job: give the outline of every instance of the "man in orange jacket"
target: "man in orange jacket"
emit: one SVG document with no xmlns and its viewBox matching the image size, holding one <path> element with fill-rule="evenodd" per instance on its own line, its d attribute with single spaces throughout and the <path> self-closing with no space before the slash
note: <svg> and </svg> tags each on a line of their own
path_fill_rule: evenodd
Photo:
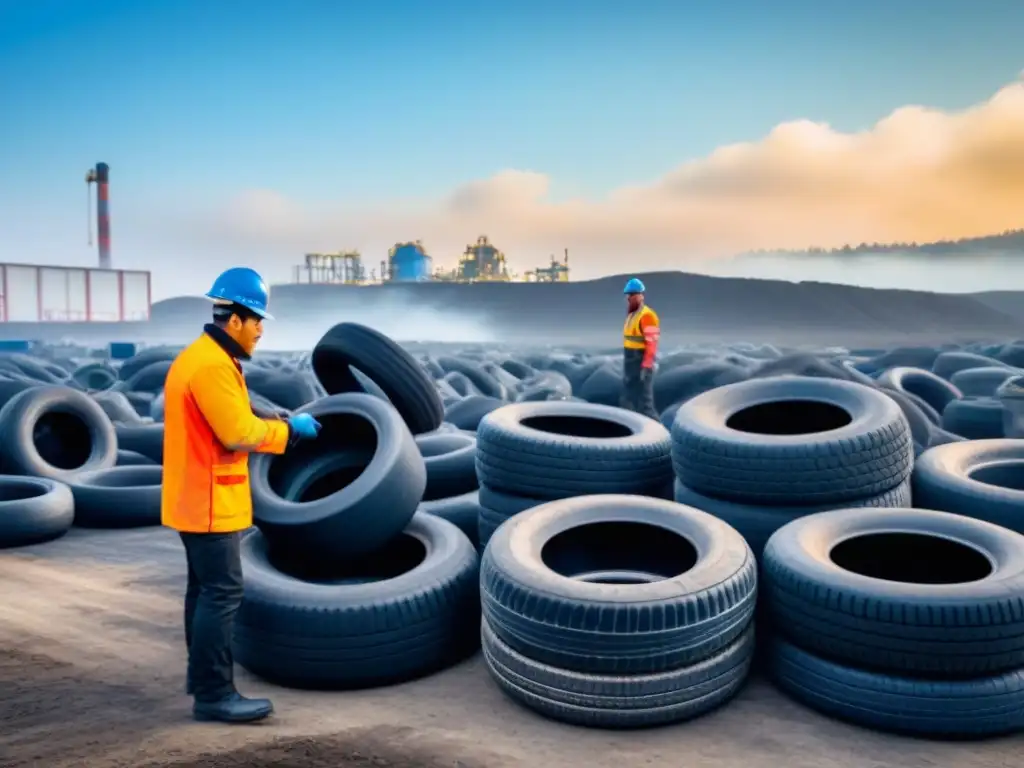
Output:
<svg viewBox="0 0 1024 768">
<path fill-rule="evenodd" d="M 644 301 L 645 285 L 637 278 L 630 278 L 624 289 L 627 305 L 627 313 L 623 333 L 624 358 L 623 363 L 623 388 L 620 403 L 621 407 L 636 411 L 656 420 L 660 417 L 654 407 L 653 388 L 654 365 L 660 336 L 660 324 L 658 316 Z"/>
<path fill-rule="evenodd" d="M 254 416 L 239 360 L 249 359 L 262 335 L 263 320 L 271 317 L 267 312 L 269 292 L 261 277 L 251 269 L 233 268 L 219 276 L 207 297 L 214 300 L 214 322 L 204 327 L 204 333 L 178 356 L 169 369 L 165 384 L 164 465 L 162 495 L 162 524 L 179 532 L 186 553 L 187 573 L 184 619 L 188 659 L 188 693 L 194 696 L 193 712 L 196 719 L 229 722 L 249 722 L 265 718 L 274 711 L 270 700 L 243 698 L 234 687 L 231 645 L 234 618 L 243 598 L 243 586 L 239 544 L 244 531 L 252 526 L 252 505 L 247 458 L 251 452 L 282 453 L 293 440 L 315 438 L 321 426 L 308 414 L 298 414 L 285 421 Z"/>
</svg>

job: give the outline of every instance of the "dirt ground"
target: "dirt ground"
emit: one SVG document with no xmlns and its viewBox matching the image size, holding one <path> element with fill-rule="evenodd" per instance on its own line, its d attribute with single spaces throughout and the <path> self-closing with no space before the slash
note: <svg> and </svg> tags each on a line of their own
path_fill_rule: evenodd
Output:
<svg viewBox="0 0 1024 768">
<path fill-rule="evenodd" d="M 761 680 L 753 679 L 740 696 L 723 709 L 690 723 L 642 732 L 595 732 L 545 721 L 505 699 L 490 682 L 479 656 L 444 673 L 397 687 L 349 693 L 308 693 L 274 688 L 239 671 L 239 685 L 245 693 L 270 695 L 278 711 L 272 719 L 252 727 L 197 724 L 190 719 L 190 701 L 183 693 L 184 650 L 180 622 L 183 559 L 177 539 L 165 530 L 126 532 L 74 532 L 57 542 L 0 554 L 0 768 L 230 768 L 237 765 L 252 768 L 504 768 L 508 766 L 622 768 L 748 768 L 775 764 L 793 768 L 1019 768 L 1024 764 L 1024 736 L 979 743 L 940 743 L 879 734 L 828 720 L 784 698 Z"/>
</svg>

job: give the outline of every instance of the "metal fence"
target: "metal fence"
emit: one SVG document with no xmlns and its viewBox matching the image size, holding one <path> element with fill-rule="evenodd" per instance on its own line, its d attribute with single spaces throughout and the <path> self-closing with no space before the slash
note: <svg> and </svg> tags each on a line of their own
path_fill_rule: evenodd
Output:
<svg viewBox="0 0 1024 768">
<path fill-rule="evenodd" d="M 8 263 L 1 263 L 0 268 L 0 322 L 105 322 L 146 321 L 150 318 L 151 296 L 151 275 L 148 271 L 121 270 Z"/>
</svg>

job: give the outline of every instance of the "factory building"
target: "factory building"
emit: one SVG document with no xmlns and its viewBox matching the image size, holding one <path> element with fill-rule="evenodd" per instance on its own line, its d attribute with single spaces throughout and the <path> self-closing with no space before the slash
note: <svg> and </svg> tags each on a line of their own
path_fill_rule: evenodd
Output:
<svg viewBox="0 0 1024 768">
<path fill-rule="evenodd" d="M 411 241 L 402 243 L 397 243 L 389 250 L 387 267 L 385 273 L 390 281 L 397 282 L 418 282 L 430 280 L 432 276 L 432 258 L 426 253 L 421 241 Z"/>
<path fill-rule="evenodd" d="M 510 277 L 508 273 L 504 254 L 491 244 L 486 235 L 481 235 L 474 244 L 467 245 L 466 249 L 459 262 L 457 277 L 457 281 L 462 282 L 489 281 L 509 281 Z"/>
</svg>

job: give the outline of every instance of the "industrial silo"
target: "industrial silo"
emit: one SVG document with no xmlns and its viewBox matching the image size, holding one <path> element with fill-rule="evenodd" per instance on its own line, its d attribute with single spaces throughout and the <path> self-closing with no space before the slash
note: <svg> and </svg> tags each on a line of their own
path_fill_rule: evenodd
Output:
<svg viewBox="0 0 1024 768">
<path fill-rule="evenodd" d="M 391 281 L 405 282 L 430 280 L 432 273 L 432 259 L 425 251 L 420 241 L 398 243 L 389 250 L 389 277 Z"/>
</svg>

